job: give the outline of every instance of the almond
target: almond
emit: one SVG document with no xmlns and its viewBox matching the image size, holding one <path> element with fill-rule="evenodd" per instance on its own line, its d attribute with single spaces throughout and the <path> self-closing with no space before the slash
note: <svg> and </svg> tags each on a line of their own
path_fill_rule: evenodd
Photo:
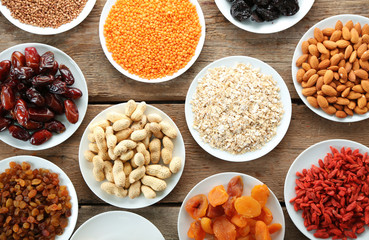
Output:
<svg viewBox="0 0 369 240">
<path fill-rule="evenodd" d="M 347 73 L 349 73 L 350 72 L 352 68 L 352 64 L 348 62 L 347 61 L 345 66 L 346 67 L 344 67 Z"/>
<path fill-rule="evenodd" d="M 337 99 L 337 97 L 326 97 L 327 101 L 331 104 L 336 103 Z"/>
<path fill-rule="evenodd" d="M 323 85 L 321 89 L 324 94 L 328 96 L 337 96 L 337 92 L 334 88 L 329 85 Z"/>
<path fill-rule="evenodd" d="M 331 66 L 337 66 L 337 65 L 343 57 L 343 54 L 337 54 L 333 56 L 332 55 L 331 62 Z"/>
<path fill-rule="evenodd" d="M 354 26 L 353 21 L 351 20 L 349 21 L 345 24 L 345 28 L 346 26 L 350 31 Z"/>
<path fill-rule="evenodd" d="M 366 34 L 362 36 L 362 42 L 365 43 L 369 44 L 369 34 Z"/>
<path fill-rule="evenodd" d="M 334 28 L 326 28 L 322 30 L 323 35 L 330 37 L 333 33 L 335 30 Z"/>
<path fill-rule="evenodd" d="M 309 45 L 310 44 L 316 45 L 317 44 L 317 40 L 314 38 L 309 38 L 308 41 Z"/>
<path fill-rule="evenodd" d="M 367 103 L 367 101 L 364 95 L 363 95 L 358 99 L 357 104 L 357 105 L 359 108 L 363 108 L 366 107 Z"/>
<path fill-rule="evenodd" d="M 353 51 L 349 59 L 349 62 L 352 63 L 357 59 L 357 51 Z"/>
<path fill-rule="evenodd" d="M 308 54 L 309 53 L 308 48 L 309 44 L 308 41 L 303 41 L 301 47 L 303 55 L 304 54 Z"/>
<path fill-rule="evenodd" d="M 315 85 L 317 81 L 319 76 L 318 74 L 315 74 L 313 75 L 309 78 L 307 82 L 306 87 L 311 87 Z"/>
<path fill-rule="evenodd" d="M 355 84 L 352 82 L 346 82 L 345 84 L 348 88 L 352 88 Z"/>
<path fill-rule="evenodd" d="M 336 41 L 338 49 L 339 48 L 346 48 L 349 44 L 350 46 L 350 42 L 346 40 L 339 40 L 337 41 Z"/>
<path fill-rule="evenodd" d="M 309 87 L 311 88 L 306 88 L 302 89 L 302 94 L 305 96 L 311 96 L 315 94 L 316 92 L 316 87 Z"/>
<path fill-rule="evenodd" d="M 304 69 L 300 69 L 297 71 L 296 78 L 297 82 L 301 83 L 303 80 L 303 75 L 305 74 L 305 70 Z"/>
<path fill-rule="evenodd" d="M 320 55 L 319 51 L 318 50 L 316 45 L 312 44 L 310 45 L 309 45 L 308 49 L 310 54 L 314 56 L 319 57 Z"/>
<path fill-rule="evenodd" d="M 351 32 L 351 42 L 355 44 L 359 42 L 359 35 L 358 31 L 354 28 L 352 28 L 350 34 Z"/>
<path fill-rule="evenodd" d="M 329 104 L 326 98 L 320 95 L 318 95 L 316 99 L 318 104 L 321 108 L 326 108 L 330 105 Z"/>
<path fill-rule="evenodd" d="M 303 81 L 307 81 L 312 75 L 316 74 L 316 70 L 315 69 L 311 69 L 309 70 L 305 73 L 303 77 Z"/>
<path fill-rule="evenodd" d="M 327 69 L 333 71 L 334 72 L 338 71 L 339 67 L 337 66 L 331 66 Z"/>
<path fill-rule="evenodd" d="M 316 98 L 312 96 L 308 96 L 307 99 L 307 100 L 311 106 L 313 106 L 315 108 L 319 108 L 318 103 Z"/>
<path fill-rule="evenodd" d="M 342 28 L 342 36 L 344 40 L 350 40 L 351 38 L 351 34 L 349 29 L 345 26 Z"/>
<path fill-rule="evenodd" d="M 323 60 L 319 63 L 318 68 L 319 69 L 325 69 L 329 67 L 331 63 L 329 59 L 324 59 L 326 60 Z"/>
<path fill-rule="evenodd" d="M 339 19 L 336 23 L 335 28 L 337 30 L 342 30 L 343 26 L 343 24 Z"/>
<path fill-rule="evenodd" d="M 347 116 L 347 115 L 344 111 L 340 110 L 341 111 L 338 111 L 334 114 L 336 114 L 336 117 L 341 118 L 346 118 Z"/>
<path fill-rule="evenodd" d="M 329 53 L 329 52 L 325 46 L 324 47 L 323 43 L 319 42 L 317 45 L 317 48 L 320 53 L 325 54 Z"/>
<path fill-rule="evenodd" d="M 301 65 L 302 69 L 305 69 L 303 70 L 307 71 L 311 69 L 311 67 L 309 63 L 302 63 L 302 67 Z"/>
<path fill-rule="evenodd" d="M 330 51 L 330 55 L 333 56 L 337 54 L 339 54 L 340 50 L 341 49 L 336 48 L 336 49 Z"/>
<path fill-rule="evenodd" d="M 361 85 L 364 90 L 364 91 L 369 92 L 369 80 L 362 80 L 361 83 Z"/>
<path fill-rule="evenodd" d="M 324 76 L 324 84 L 328 84 L 332 82 L 333 78 L 333 71 L 331 70 L 327 70 Z"/>
<path fill-rule="evenodd" d="M 356 50 L 360 47 L 363 42 L 361 37 L 359 37 L 359 39 L 357 43 L 353 45 L 353 48 Z"/>
<path fill-rule="evenodd" d="M 330 115 L 331 115 L 335 114 L 337 110 L 336 109 L 336 108 L 332 106 L 328 106 L 327 108 L 322 108 L 323 111 Z"/>
<path fill-rule="evenodd" d="M 353 63 L 352 71 L 353 69 L 354 71 L 360 69 L 360 67 L 358 59 L 356 59 Z"/>
<path fill-rule="evenodd" d="M 361 59 L 360 58 L 359 63 L 360 67 L 366 71 L 368 71 L 369 73 L 369 61 L 364 61 Z"/>
<path fill-rule="evenodd" d="M 357 69 L 359 70 L 355 70 L 354 72 L 356 76 L 357 77 L 363 79 L 368 79 L 368 72 L 366 72 L 366 71 L 362 69 Z"/>
<path fill-rule="evenodd" d="M 333 33 L 330 38 L 330 41 L 336 42 L 336 41 L 340 40 L 342 35 L 342 31 L 341 30 L 337 30 L 334 32 Z"/>
<path fill-rule="evenodd" d="M 355 91 L 350 91 L 350 92 L 347 97 L 348 99 L 352 100 L 359 99 L 362 95 L 362 94 L 354 92 Z"/>
<path fill-rule="evenodd" d="M 336 90 L 339 92 L 343 92 L 347 87 L 344 85 L 340 85 L 338 86 L 337 86 Z"/>
<path fill-rule="evenodd" d="M 339 80 L 340 78 L 340 77 L 338 73 L 339 72 L 334 72 L 333 75 L 334 80 Z"/>
<path fill-rule="evenodd" d="M 317 57 L 315 56 L 311 56 L 310 60 L 309 58 L 309 63 L 311 67 L 311 68 L 316 69 L 318 69 L 319 63 L 319 61 Z"/>
<path fill-rule="evenodd" d="M 328 60 L 330 59 L 330 55 L 328 50 L 328 53 L 324 54 L 321 54 L 320 59 L 321 61 Z"/>
<path fill-rule="evenodd" d="M 352 69 L 349 73 L 348 79 L 352 82 L 355 82 L 356 80 L 356 76 L 353 70 Z"/>
<path fill-rule="evenodd" d="M 353 111 L 346 106 L 344 106 L 344 110 L 347 115 L 352 116 L 353 116 Z"/>
<path fill-rule="evenodd" d="M 344 80 L 347 80 L 347 72 L 345 68 L 344 67 L 340 67 L 338 71 L 340 78 Z"/>
<path fill-rule="evenodd" d="M 369 34 L 369 25 L 367 24 L 365 24 L 362 28 L 362 33 L 361 31 L 362 36 L 366 34 Z"/>
<path fill-rule="evenodd" d="M 344 55 L 344 59 L 348 59 L 351 55 L 353 51 L 353 49 L 352 45 L 350 45 L 346 47 Z"/>
<path fill-rule="evenodd" d="M 368 108 L 367 107 L 361 108 L 360 109 L 357 105 L 354 109 L 355 113 L 356 113 L 361 115 L 366 113 L 367 111 L 368 113 Z"/>
<path fill-rule="evenodd" d="M 320 76 L 317 81 L 316 86 L 317 90 L 321 90 L 321 88 L 324 84 L 324 78 L 321 76 Z"/>
<path fill-rule="evenodd" d="M 354 109 L 356 106 L 356 102 L 352 101 L 350 101 L 349 105 L 347 105 L 349 109 L 354 110 Z"/>
<path fill-rule="evenodd" d="M 326 48 L 327 49 L 332 50 L 337 48 L 337 46 L 336 42 L 327 40 L 323 42 L 323 44 Z"/>
<path fill-rule="evenodd" d="M 361 25 L 359 22 L 357 22 L 354 27 L 360 36 L 362 34 L 362 30 Z"/>
<path fill-rule="evenodd" d="M 346 63 L 345 59 L 340 59 L 342 60 L 338 63 L 338 67 L 345 67 Z"/>
<path fill-rule="evenodd" d="M 328 69 L 322 69 L 317 72 L 317 74 L 321 76 L 324 76 L 327 70 Z"/>
<path fill-rule="evenodd" d="M 353 91 L 359 93 L 364 93 L 365 92 L 361 85 L 357 84 L 359 85 L 356 85 L 353 87 L 352 88 Z"/>
<path fill-rule="evenodd" d="M 303 64 L 302 63 L 306 62 L 306 59 L 307 61 L 309 55 L 308 54 L 304 54 L 298 58 L 296 62 L 296 66 L 299 67 Z"/>
<path fill-rule="evenodd" d="M 341 111 L 343 110 L 343 106 L 342 105 L 334 104 L 333 105 L 334 108 L 335 106 L 336 110 Z"/>
<path fill-rule="evenodd" d="M 361 59 L 362 61 L 366 61 L 369 60 L 369 50 L 367 50 L 362 54 Z"/>
<path fill-rule="evenodd" d="M 364 52 L 368 50 L 368 49 L 367 45 L 368 46 L 366 43 L 362 43 L 364 44 L 361 44 L 359 48 L 357 50 L 357 54 L 358 58 L 361 58 Z"/>
<path fill-rule="evenodd" d="M 336 104 L 343 105 L 348 105 L 350 103 L 349 99 L 341 97 L 338 97 L 336 103 Z"/>
<path fill-rule="evenodd" d="M 319 28 L 315 28 L 314 31 L 314 36 L 317 41 L 318 42 L 322 42 L 324 41 L 324 37 L 322 32 Z"/>
</svg>

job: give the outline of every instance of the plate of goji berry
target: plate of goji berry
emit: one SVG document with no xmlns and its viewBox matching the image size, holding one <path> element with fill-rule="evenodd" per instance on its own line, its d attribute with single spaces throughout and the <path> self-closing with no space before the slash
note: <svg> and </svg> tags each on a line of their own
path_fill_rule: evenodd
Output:
<svg viewBox="0 0 369 240">
<path fill-rule="evenodd" d="M 88 91 L 86 82 L 83 73 L 75 62 L 67 54 L 56 48 L 48 45 L 37 43 L 26 43 L 14 46 L 7 49 L 0 53 L 0 79 L 1 93 L 0 116 L 0 140 L 16 148 L 27 150 L 41 150 L 53 147 L 63 142 L 71 136 L 78 128 L 82 122 L 87 110 L 88 102 Z"/>
<path fill-rule="evenodd" d="M 347 140 L 339 139 L 334 139 L 318 143 L 310 147 L 300 154 L 293 163 L 290 168 L 285 179 L 284 194 L 287 210 L 292 220 L 298 229 L 306 236 L 310 239 L 318 239 L 322 238 L 337 239 L 369 239 L 369 231 L 365 231 L 369 222 L 369 155 L 368 157 L 369 148 L 359 143 Z"/>
</svg>

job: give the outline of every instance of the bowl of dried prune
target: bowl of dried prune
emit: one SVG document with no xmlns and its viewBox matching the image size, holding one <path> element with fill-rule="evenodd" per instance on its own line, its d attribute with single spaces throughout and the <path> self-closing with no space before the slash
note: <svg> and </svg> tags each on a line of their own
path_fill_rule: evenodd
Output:
<svg viewBox="0 0 369 240">
<path fill-rule="evenodd" d="M 88 102 L 88 94 L 87 85 L 83 74 L 79 67 L 67 54 L 56 48 L 48 45 L 36 43 L 26 43 L 11 47 L 0 53 L 0 98 L 1 102 L 0 107 L 0 140 L 16 148 L 27 150 L 41 150 L 53 147 L 61 143 L 70 137 L 79 127 L 86 113 Z"/>
<path fill-rule="evenodd" d="M 273 33 L 282 31 L 294 25 L 302 19 L 308 12 L 311 8 L 315 0 L 215 0 L 215 2 L 221 12 L 231 23 L 240 28 L 247 31 L 256 33 L 265 34 Z"/>
</svg>

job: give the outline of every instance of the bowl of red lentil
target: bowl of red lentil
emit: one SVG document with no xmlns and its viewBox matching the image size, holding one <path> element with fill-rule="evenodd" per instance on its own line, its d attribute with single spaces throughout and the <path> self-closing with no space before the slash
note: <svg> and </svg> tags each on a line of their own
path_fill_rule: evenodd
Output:
<svg viewBox="0 0 369 240">
<path fill-rule="evenodd" d="M 108 0 L 105 5 L 100 18 L 99 31 L 101 45 L 106 56 L 112 65 L 120 72 L 126 76 L 134 80 L 147 83 L 155 83 L 167 81 L 178 77 L 190 68 L 199 56 L 205 40 L 205 19 L 199 3 L 195 0 L 159 0 L 154 2 L 140 1 L 136 1 L 120 0 Z"/>
<path fill-rule="evenodd" d="M 369 160 L 368 156 L 369 148 L 359 143 L 353 141 L 341 139 L 333 139 L 331 140 L 323 141 L 309 147 L 298 156 L 292 164 L 286 176 L 284 187 L 284 197 L 288 213 L 295 225 L 304 235 L 310 239 L 319 239 L 323 238 L 336 239 L 369 239 L 369 232 L 367 226 L 369 222 L 369 195 L 368 174 Z"/>
<path fill-rule="evenodd" d="M 93 8 L 97 0 L 83 0 L 75 1 L 71 0 L 53 1 L 46 0 L 36 1 L 10 0 L 0 0 L 0 12 L 14 25 L 23 30 L 34 34 L 45 35 L 52 35 L 61 33 L 69 30 L 75 27 L 87 17 Z"/>
<path fill-rule="evenodd" d="M 75 189 L 71 181 L 65 173 L 55 164 L 45 159 L 33 156 L 28 156 L 24 155 L 7 158 L 0 161 L 0 190 L 2 198 L 0 220 L 0 239 L 10 239 L 10 233 L 16 240 L 15 235 L 22 239 L 26 237 L 29 239 L 68 239 L 72 234 L 76 224 L 78 215 L 78 201 Z M 17 194 L 16 191 L 21 191 L 21 194 Z"/>
</svg>

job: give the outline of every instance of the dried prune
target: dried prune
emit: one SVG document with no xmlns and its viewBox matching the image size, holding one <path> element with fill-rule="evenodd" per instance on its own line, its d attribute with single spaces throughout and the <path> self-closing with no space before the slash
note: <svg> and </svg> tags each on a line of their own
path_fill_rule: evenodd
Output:
<svg viewBox="0 0 369 240">
<path fill-rule="evenodd" d="M 296 14 L 299 10 L 299 5 L 297 0 L 272 0 L 271 3 L 274 6 L 279 10 L 282 15 L 286 16 L 290 16 Z"/>
<path fill-rule="evenodd" d="M 82 91 L 80 89 L 72 87 L 68 87 L 70 88 L 67 88 L 67 90 L 65 94 L 63 94 L 63 96 L 69 99 L 74 99 L 72 100 L 79 99 L 81 96 L 82 98 Z"/>
<path fill-rule="evenodd" d="M 42 122 L 47 122 L 51 120 L 55 117 L 55 114 L 47 108 L 29 108 L 29 112 L 30 118 L 31 119 L 35 121 Z"/>
<path fill-rule="evenodd" d="M 59 68 L 59 70 L 63 79 L 66 83 L 67 85 L 71 85 L 74 84 L 75 80 L 73 75 L 69 69 L 69 68 L 64 65 L 61 65 Z"/>
<path fill-rule="evenodd" d="M 25 56 L 26 64 L 27 66 L 32 68 L 37 74 L 39 70 L 40 57 L 36 49 L 37 48 L 32 47 L 28 47 L 26 48 L 25 49 Z"/>
<path fill-rule="evenodd" d="M 54 54 L 50 51 L 48 51 L 43 54 L 40 59 L 40 72 L 42 72 L 49 71 L 53 69 L 55 60 L 54 58 Z"/>
<path fill-rule="evenodd" d="M 251 15 L 251 8 L 242 0 L 236 0 L 232 5 L 230 11 L 231 14 L 236 20 L 241 21 L 248 19 Z"/>
<path fill-rule="evenodd" d="M 56 80 L 52 82 L 48 87 L 48 88 L 51 93 L 57 94 L 61 95 L 59 94 L 64 94 L 68 91 L 67 90 L 66 82 L 60 81 L 61 80 Z"/>
<path fill-rule="evenodd" d="M 54 113 L 59 114 L 63 113 L 64 111 L 64 107 L 63 103 L 56 95 L 49 93 L 48 92 L 45 96 L 46 104 Z"/>
<path fill-rule="evenodd" d="M 0 132 L 5 130 L 6 129 L 12 124 L 12 120 L 8 118 L 0 117 Z"/>
<path fill-rule="evenodd" d="M 35 104 L 40 107 L 45 106 L 45 99 L 39 91 L 37 91 L 33 86 L 26 91 L 26 95 L 28 99 L 30 102 Z"/>
<path fill-rule="evenodd" d="M 13 89 L 8 85 L 4 85 L 3 87 L 2 85 L 1 97 L 1 101 L 2 105 L 5 110 L 10 110 L 14 107 L 16 103 L 15 99 L 15 95 Z"/>
<path fill-rule="evenodd" d="M 258 6 L 267 6 L 270 2 L 270 0 L 253 0 L 254 4 Z"/>
<path fill-rule="evenodd" d="M 47 85 L 52 84 L 55 79 L 54 76 L 50 74 L 51 75 L 39 75 L 32 78 L 32 85 L 36 87 L 40 86 L 44 86 Z"/>
<path fill-rule="evenodd" d="M 18 68 L 26 66 L 26 60 L 24 55 L 22 55 L 24 54 L 18 51 L 16 51 L 12 53 L 11 57 L 11 61 L 12 65 L 14 68 Z"/>
<path fill-rule="evenodd" d="M 49 131 L 45 129 L 43 129 L 33 133 L 33 134 L 30 140 L 30 143 L 33 145 L 40 145 L 47 141 L 52 137 L 52 133 Z"/>
<path fill-rule="evenodd" d="M 64 102 L 65 110 L 65 114 L 68 121 L 73 124 L 77 122 L 79 118 L 79 114 L 78 109 L 74 102 L 71 100 L 65 100 Z"/>
<path fill-rule="evenodd" d="M 30 118 L 29 112 L 28 111 L 26 103 L 23 99 L 18 99 L 16 103 L 15 110 L 16 108 L 16 118 L 19 124 L 23 126 L 25 126 L 27 122 Z"/>
<path fill-rule="evenodd" d="M 8 76 L 10 72 L 11 66 L 11 62 L 8 60 L 4 60 L 0 62 L 0 82 L 3 82 Z"/>
<path fill-rule="evenodd" d="M 264 8 L 258 7 L 254 10 L 256 11 L 258 16 L 260 17 L 265 21 L 272 21 L 278 18 L 279 17 L 279 13 L 278 9 L 270 5 L 268 8 Z"/>
<path fill-rule="evenodd" d="M 25 141 L 29 140 L 31 136 L 28 132 L 28 131 L 23 128 L 19 126 L 14 125 L 10 125 L 8 129 L 10 134 L 15 138 L 20 140 Z"/>
<path fill-rule="evenodd" d="M 51 132 L 61 133 L 65 131 L 66 129 L 65 125 L 59 121 L 55 120 L 53 120 L 53 121 L 45 123 L 44 127 Z"/>
</svg>

